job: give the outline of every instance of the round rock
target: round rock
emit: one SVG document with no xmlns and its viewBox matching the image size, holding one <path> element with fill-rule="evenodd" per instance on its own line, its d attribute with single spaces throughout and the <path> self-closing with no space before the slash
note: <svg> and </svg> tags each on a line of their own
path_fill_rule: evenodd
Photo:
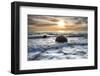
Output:
<svg viewBox="0 0 100 76">
<path fill-rule="evenodd" d="M 62 43 L 64 42 L 68 42 L 68 40 L 65 36 L 61 35 L 55 38 L 57 39 L 54 41 Z"/>
<path fill-rule="evenodd" d="M 47 35 L 43 35 L 42 38 L 47 38 Z"/>
</svg>

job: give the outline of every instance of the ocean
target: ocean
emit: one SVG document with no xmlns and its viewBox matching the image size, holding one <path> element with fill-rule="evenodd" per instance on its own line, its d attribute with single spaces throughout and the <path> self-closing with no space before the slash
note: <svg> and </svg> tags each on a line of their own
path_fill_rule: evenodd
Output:
<svg viewBox="0 0 100 76">
<path fill-rule="evenodd" d="M 88 57 L 88 40 L 87 36 L 88 37 L 86 33 L 64 33 L 62 34 L 61 32 L 61 36 L 62 35 L 66 37 L 67 40 L 68 38 L 68 42 L 60 43 L 55 41 L 56 37 L 60 35 L 60 34 L 56 33 L 30 33 L 32 34 L 28 34 L 28 54 L 27 59 L 28 61 L 37 60 L 53 60 L 68 59 L 87 59 Z M 43 38 L 43 34 L 44 35 L 48 36 L 45 38 Z"/>
</svg>

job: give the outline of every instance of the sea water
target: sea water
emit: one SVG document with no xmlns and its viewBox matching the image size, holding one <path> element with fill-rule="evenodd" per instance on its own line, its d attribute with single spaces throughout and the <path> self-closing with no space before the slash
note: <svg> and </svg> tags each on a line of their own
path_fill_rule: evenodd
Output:
<svg viewBox="0 0 100 76">
<path fill-rule="evenodd" d="M 36 34 L 34 36 L 34 34 L 32 35 L 27 36 L 29 37 L 28 40 L 28 60 L 48 60 L 55 59 L 53 60 L 68 59 L 84 59 L 88 58 L 88 45 L 87 40 L 88 40 L 86 36 L 84 37 L 83 35 L 82 37 L 80 36 L 76 37 L 78 36 L 72 36 L 64 35 L 68 40 L 68 42 L 60 43 L 56 42 L 55 40 L 57 36 L 58 35 L 46 35 L 49 37 L 45 38 L 42 38 L 43 35 L 39 34 L 40 35 Z"/>
</svg>

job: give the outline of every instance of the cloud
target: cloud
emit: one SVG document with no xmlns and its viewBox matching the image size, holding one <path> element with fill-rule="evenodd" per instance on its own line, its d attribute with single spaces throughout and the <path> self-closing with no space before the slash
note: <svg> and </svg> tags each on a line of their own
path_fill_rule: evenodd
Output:
<svg viewBox="0 0 100 76">
<path fill-rule="evenodd" d="M 84 17 L 72 16 L 50 16 L 36 15 L 28 15 L 28 19 L 29 31 L 30 29 L 37 30 L 87 30 L 88 22 L 88 17 Z M 64 27 L 65 26 L 63 29 L 58 27 L 57 25 L 59 25 L 57 23 L 61 20 L 63 20 L 65 23 Z"/>
<path fill-rule="evenodd" d="M 28 15 L 28 24 L 30 25 L 35 24 L 39 24 L 37 25 L 41 24 L 45 24 L 44 25 L 46 24 L 48 25 L 52 25 L 56 24 L 57 20 L 58 21 L 55 17 L 45 16 L 40 16 Z"/>
</svg>

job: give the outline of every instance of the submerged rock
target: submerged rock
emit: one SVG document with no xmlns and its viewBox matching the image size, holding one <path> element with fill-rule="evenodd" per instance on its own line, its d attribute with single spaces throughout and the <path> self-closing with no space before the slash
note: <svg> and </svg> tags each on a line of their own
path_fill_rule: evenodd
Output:
<svg viewBox="0 0 100 76">
<path fill-rule="evenodd" d="M 54 41 L 59 42 L 68 42 L 68 40 L 65 36 L 61 35 L 55 38 L 57 39 Z"/>
</svg>

